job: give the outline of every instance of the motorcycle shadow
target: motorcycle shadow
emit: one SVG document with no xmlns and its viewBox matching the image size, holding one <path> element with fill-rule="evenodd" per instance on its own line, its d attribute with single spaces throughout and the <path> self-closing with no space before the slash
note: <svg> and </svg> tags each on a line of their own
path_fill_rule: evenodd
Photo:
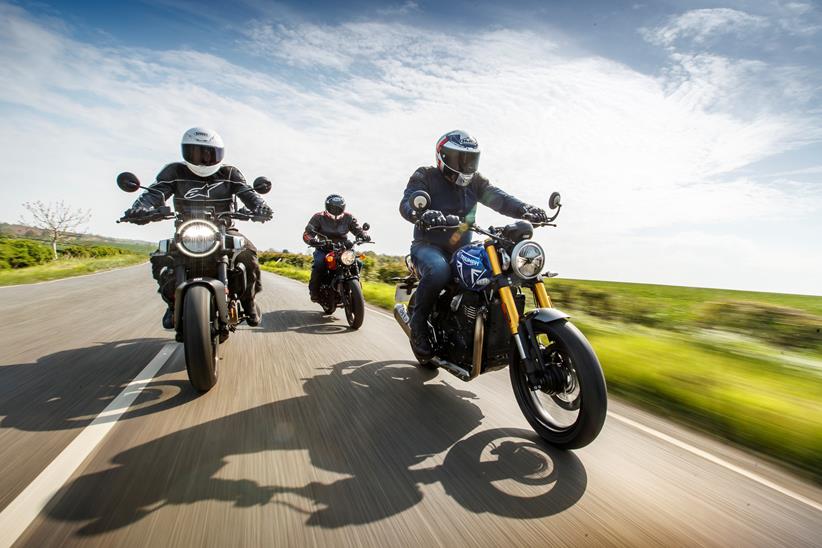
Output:
<svg viewBox="0 0 822 548">
<path fill-rule="evenodd" d="M 0 366 L 0 427 L 29 431 L 53 431 L 86 427 L 101 412 L 146 365 L 168 341 L 163 339 L 134 339 L 57 352 L 40 358 L 34 363 Z M 169 409 L 195 398 L 187 382 L 154 379 L 145 386 L 138 400 L 119 420 L 123 420 Z M 171 358 L 163 372 L 174 372 L 184 369 L 183 360 Z"/>
<path fill-rule="evenodd" d="M 533 433 L 521 430 L 484 430 L 468 436 L 481 425 L 484 417 L 473 393 L 457 389 L 444 380 L 427 384 L 436 374 L 404 361 L 348 361 L 331 366 L 330 372 L 305 380 L 304 395 L 266 404 L 173 433 L 115 455 L 109 468 L 81 476 L 63 488 L 56 502 L 46 510 L 51 519 L 83 523 L 79 535 L 101 534 L 135 522 L 168 505 L 184 505 L 205 500 L 225 501 L 237 508 L 269 506 L 264 522 L 283 523 L 277 512 L 295 513 L 306 525 L 331 529 L 383 520 L 413 507 L 424 499 L 422 486 L 440 482 L 451 499 L 472 513 L 491 512 L 504 517 L 525 518 L 549 516 L 570 507 L 584 494 L 587 480 L 584 468 L 575 455 L 540 445 Z M 309 462 L 290 454 L 264 456 L 267 464 L 239 470 L 255 471 L 257 478 L 237 478 L 236 466 L 229 475 L 220 471 L 238 455 L 255 455 L 267 451 L 295 451 L 298 456 L 307 451 Z M 327 484 L 316 480 L 319 470 L 347 476 Z"/>
<path fill-rule="evenodd" d="M 328 317 L 319 308 L 315 310 L 277 310 L 263 313 L 260 328 L 254 330 L 255 333 L 279 333 L 291 331 L 299 333 L 322 335 L 338 334 L 351 331 L 342 316 L 342 312 L 338 311 Z"/>
</svg>

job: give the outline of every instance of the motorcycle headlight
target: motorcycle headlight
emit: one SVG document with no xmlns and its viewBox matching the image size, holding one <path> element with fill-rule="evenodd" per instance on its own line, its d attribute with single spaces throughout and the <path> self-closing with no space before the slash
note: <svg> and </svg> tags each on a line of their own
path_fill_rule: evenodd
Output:
<svg viewBox="0 0 822 548">
<path fill-rule="evenodd" d="M 535 242 L 526 240 L 520 242 L 513 248 L 511 256 L 511 266 L 515 274 L 522 279 L 532 279 L 537 277 L 542 270 L 545 264 L 545 254 L 541 246 Z"/>
<path fill-rule="evenodd" d="M 342 265 L 349 266 L 355 263 L 356 257 L 356 253 L 352 250 L 346 250 L 341 253 L 340 258 Z"/>
<path fill-rule="evenodd" d="M 204 257 L 209 255 L 215 251 L 219 246 L 219 230 L 215 225 L 207 221 L 201 220 L 190 220 L 179 226 L 178 233 L 178 237 L 179 249 L 185 254 L 192 257 Z"/>
</svg>

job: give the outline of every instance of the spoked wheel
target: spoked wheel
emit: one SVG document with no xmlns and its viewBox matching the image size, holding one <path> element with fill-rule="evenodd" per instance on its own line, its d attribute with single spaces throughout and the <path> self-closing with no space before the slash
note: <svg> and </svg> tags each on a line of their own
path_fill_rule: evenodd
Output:
<svg viewBox="0 0 822 548">
<path fill-rule="evenodd" d="M 533 326 L 543 359 L 548 367 L 557 372 L 562 379 L 560 390 L 553 392 L 532 389 L 527 382 L 524 364 L 514 352 L 509 374 L 516 398 L 521 410 L 535 431 L 550 444 L 566 449 L 574 449 L 586 446 L 596 438 L 603 425 L 607 410 L 607 391 L 601 367 L 591 346 L 579 330 L 566 320 L 547 323 L 534 321 Z"/>
<path fill-rule="evenodd" d="M 207 392 L 217 383 L 217 370 L 219 342 L 216 307 L 211 292 L 203 286 L 193 286 L 187 291 L 184 302 L 183 321 L 183 337 L 186 366 L 190 382 L 198 392 Z"/>
<path fill-rule="evenodd" d="M 365 304 L 361 286 L 357 280 L 350 280 L 345 283 L 343 290 L 344 293 L 343 298 L 346 319 L 350 327 L 355 330 L 360 328 L 364 320 Z"/>
</svg>

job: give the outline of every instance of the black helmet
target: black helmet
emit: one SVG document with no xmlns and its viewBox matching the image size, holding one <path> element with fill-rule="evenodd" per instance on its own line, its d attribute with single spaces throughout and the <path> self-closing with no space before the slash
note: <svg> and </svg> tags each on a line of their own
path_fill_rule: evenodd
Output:
<svg viewBox="0 0 822 548">
<path fill-rule="evenodd" d="M 325 201 L 325 209 L 331 216 L 337 217 L 343 214 L 345 210 L 345 201 L 343 197 L 336 194 L 332 194 L 327 197 Z"/>
<path fill-rule="evenodd" d="M 445 134 L 436 143 L 436 159 L 438 169 L 442 172 L 446 179 L 461 186 L 467 186 L 471 181 L 478 168 L 480 150 L 477 141 L 466 132 L 461 130 L 456 130 Z"/>
</svg>

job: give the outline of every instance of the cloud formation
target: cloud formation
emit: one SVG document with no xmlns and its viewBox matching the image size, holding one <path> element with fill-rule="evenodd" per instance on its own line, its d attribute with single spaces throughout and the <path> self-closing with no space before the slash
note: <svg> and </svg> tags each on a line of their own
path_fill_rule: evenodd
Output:
<svg viewBox="0 0 822 548">
<path fill-rule="evenodd" d="M 552 189 L 562 190 L 565 204 L 559 231 L 538 235 L 549 249 L 553 268 L 568 276 L 814 292 L 822 264 L 801 245 L 802 222 L 820 212 L 820 187 L 786 178 L 766 182 L 738 170 L 820 138 L 819 113 L 807 107 L 813 95 L 795 68 L 752 59 L 740 61 L 698 50 L 671 50 L 671 64 L 659 75 L 643 74 L 604 57 L 563 49 L 552 38 L 533 31 L 496 29 L 447 34 L 396 23 L 365 21 L 336 24 L 257 22 L 235 39 L 238 48 L 257 56 L 254 63 L 241 65 L 215 52 L 99 46 L 73 37 L 70 32 L 8 4 L 0 4 L 0 63 L 8 75 L 8 85 L 0 88 L 1 136 L 11 161 L 9 180 L 26 181 L 0 208 L 2 218 L 16 218 L 16 202 L 50 196 L 80 200 L 94 195 L 95 232 L 150 238 L 165 237 L 169 227 L 116 227 L 110 223 L 132 200 L 114 189 L 114 174 L 129 168 L 149 180 L 165 162 L 176 160 L 180 135 L 188 126 L 205 125 L 219 129 L 227 144 L 227 158 L 250 178 L 267 173 L 276 186 L 269 198 L 277 214 L 273 224 L 243 228 L 259 247 L 298 248 L 301 228 L 329 192 L 341 192 L 357 215 L 370 223 L 379 250 L 400 254 L 408 247 L 412 228 L 397 215 L 398 200 L 412 170 L 433 160 L 433 139 L 449 129 L 461 127 L 473 132 L 485 149 L 480 170 L 507 190 L 532 203 L 542 204 Z M 700 31 L 692 16 L 652 32 L 664 47 L 684 37 L 705 41 L 723 31 L 759 28 L 749 19 L 724 12 Z M 749 227 L 766 218 L 794 240 L 789 247 L 746 234 Z M 502 220 L 495 214 L 482 212 L 483 224 Z M 799 98 L 786 107 L 782 104 L 787 93 Z M 731 255 L 735 263 L 718 269 Z M 779 256 L 778 265 L 761 259 Z"/>
</svg>

